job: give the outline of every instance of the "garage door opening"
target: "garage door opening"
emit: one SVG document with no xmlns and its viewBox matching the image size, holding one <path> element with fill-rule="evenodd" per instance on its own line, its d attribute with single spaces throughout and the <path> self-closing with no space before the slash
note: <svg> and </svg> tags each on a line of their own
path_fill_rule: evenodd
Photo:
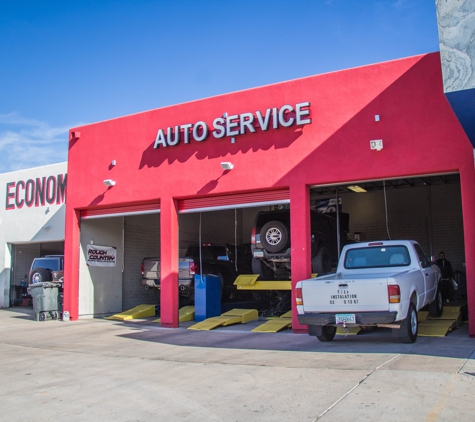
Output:
<svg viewBox="0 0 475 422">
<path fill-rule="evenodd" d="M 81 318 L 116 314 L 142 304 L 157 305 L 158 299 L 155 291 L 146 289 L 141 285 L 141 265 L 144 257 L 155 257 L 160 255 L 160 213 L 157 205 L 153 209 L 134 211 L 130 209 L 123 213 L 87 214 L 81 221 L 81 235 L 80 239 L 81 247 L 79 275 L 79 314 Z M 88 261 L 88 253 L 103 248 L 108 248 L 115 251 L 113 265 L 91 265 Z"/>
<path fill-rule="evenodd" d="M 203 276 L 210 274 L 218 277 L 221 288 L 221 311 L 225 312 L 234 308 L 247 309 L 257 309 L 260 313 L 272 306 L 273 297 L 269 292 L 259 291 L 239 287 L 234 283 L 240 275 L 251 275 L 255 273 L 251 242 L 256 216 L 260 213 L 275 209 L 289 207 L 288 191 L 273 198 L 271 193 L 267 196 L 265 201 L 257 201 L 231 204 L 237 199 L 231 195 L 223 199 L 220 206 L 219 200 L 214 202 L 211 206 L 206 207 L 194 208 L 184 204 L 179 215 L 179 258 L 191 258 L 195 264 L 197 273 Z M 192 295 L 189 302 L 193 302 Z"/>
<path fill-rule="evenodd" d="M 451 299 L 456 300 L 466 299 L 465 278 L 465 258 L 462 209 L 460 187 L 460 178 L 458 174 L 441 174 L 398 179 L 357 182 L 343 185 L 323 186 L 313 186 L 310 190 L 310 200 L 312 207 L 319 208 L 321 212 L 335 211 L 338 202 L 338 210 L 349 214 L 349 225 L 348 236 L 353 241 L 366 241 L 392 239 L 407 239 L 416 240 L 421 246 L 427 256 L 437 256 L 442 250 L 451 263 L 454 273 L 454 277 L 460 286 L 457 292 L 452 292 Z"/>
<path fill-rule="evenodd" d="M 29 296 L 26 289 L 28 282 L 28 277 L 31 266 L 34 259 L 48 255 L 64 255 L 64 241 L 59 242 L 25 243 L 11 245 L 11 265 L 10 288 L 10 306 L 28 306 L 32 304 L 28 301 Z M 25 298 L 28 300 L 23 300 Z"/>
</svg>

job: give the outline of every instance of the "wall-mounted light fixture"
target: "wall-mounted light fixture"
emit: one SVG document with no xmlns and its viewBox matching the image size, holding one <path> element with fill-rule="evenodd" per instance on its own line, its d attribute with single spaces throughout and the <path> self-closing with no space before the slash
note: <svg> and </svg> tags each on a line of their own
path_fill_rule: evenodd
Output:
<svg viewBox="0 0 475 422">
<path fill-rule="evenodd" d="M 375 116 L 375 121 L 378 122 L 380 121 L 380 116 L 381 115 L 377 114 Z"/>
<path fill-rule="evenodd" d="M 348 189 L 354 192 L 359 193 L 363 193 L 368 191 L 357 185 L 353 185 L 351 186 L 347 186 L 347 190 Z"/>
<path fill-rule="evenodd" d="M 116 160 L 112 160 L 111 162 L 111 166 L 116 166 Z"/>
<path fill-rule="evenodd" d="M 110 187 L 115 185 L 116 183 L 117 182 L 111 179 L 105 179 L 103 182 L 105 186 L 106 186 Z"/>
<path fill-rule="evenodd" d="M 372 150 L 381 151 L 383 148 L 383 141 L 381 140 L 371 140 L 370 143 L 370 149 Z"/>
<path fill-rule="evenodd" d="M 220 162 L 222 170 L 232 170 L 234 166 L 231 162 Z"/>
<path fill-rule="evenodd" d="M 71 131 L 70 134 L 70 140 L 72 141 L 76 141 L 81 137 L 81 133 L 78 131 Z"/>
</svg>

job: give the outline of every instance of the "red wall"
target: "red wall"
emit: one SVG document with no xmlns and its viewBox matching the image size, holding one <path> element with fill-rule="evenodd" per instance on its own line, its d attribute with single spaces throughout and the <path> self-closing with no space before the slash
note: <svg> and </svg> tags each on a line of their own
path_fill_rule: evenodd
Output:
<svg viewBox="0 0 475 422">
<path fill-rule="evenodd" d="M 73 286 L 77 286 L 78 223 L 75 210 L 139 203 L 160 199 L 163 209 L 161 245 L 173 289 L 177 281 L 173 270 L 177 257 L 168 255 L 167 246 L 175 246 L 177 229 L 176 199 L 211 194 L 290 187 L 293 229 L 292 233 L 293 261 L 300 263 L 293 271 L 293 283 L 310 275 L 310 260 L 305 234 L 308 217 L 300 210 L 308 207 L 307 186 L 314 185 L 460 171 L 461 177 L 467 271 L 470 309 L 475 309 L 474 225 L 475 197 L 473 189 L 475 179 L 472 147 L 450 107 L 443 93 L 439 53 L 435 53 L 310 77 L 154 110 L 73 129 L 81 137 L 69 141 L 67 223 L 66 232 L 67 276 Z M 235 137 L 234 145 L 229 138 L 216 139 L 210 135 L 205 141 L 153 149 L 157 130 L 172 126 L 204 121 L 211 127 L 215 117 L 258 111 L 307 101 L 311 103 L 311 124 L 258 132 Z M 77 287 L 65 291 L 65 309 L 69 308 L 72 318 L 77 318 Z M 177 304 L 165 310 L 164 325 L 177 326 Z M 379 152 L 370 150 L 369 140 L 382 139 L 385 147 Z M 230 161 L 235 165 L 232 171 L 223 174 L 220 161 Z M 470 312 L 470 333 L 475 336 L 475 312 Z M 102 181 L 109 178 L 116 180 L 116 186 L 106 189 Z M 174 301 L 176 296 L 170 291 L 169 298 Z M 380 122 L 375 122 L 375 114 L 380 115 Z M 112 160 L 118 161 L 115 167 L 110 166 Z"/>
</svg>

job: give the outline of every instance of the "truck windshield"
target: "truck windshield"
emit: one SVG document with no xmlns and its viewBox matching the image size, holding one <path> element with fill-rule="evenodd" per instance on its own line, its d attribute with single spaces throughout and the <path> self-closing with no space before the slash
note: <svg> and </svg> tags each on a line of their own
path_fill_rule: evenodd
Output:
<svg viewBox="0 0 475 422">
<path fill-rule="evenodd" d="M 50 270 L 60 270 L 59 265 L 59 258 L 41 258 L 35 260 L 34 263 L 33 267 L 41 267 L 46 268 Z"/>
<path fill-rule="evenodd" d="M 349 249 L 346 254 L 344 264 L 346 269 L 378 268 L 387 267 L 397 267 L 410 265 L 410 258 L 407 248 L 404 246 L 393 245 L 395 246 L 383 246 L 359 248 Z"/>
</svg>

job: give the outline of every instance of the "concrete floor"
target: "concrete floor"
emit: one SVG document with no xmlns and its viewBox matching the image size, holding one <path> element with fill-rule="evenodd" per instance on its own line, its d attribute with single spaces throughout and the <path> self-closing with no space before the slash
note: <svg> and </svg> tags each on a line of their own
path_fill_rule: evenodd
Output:
<svg viewBox="0 0 475 422">
<path fill-rule="evenodd" d="M 184 323 L 179 329 L 165 329 L 151 322 L 154 318 L 128 322 L 94 319 L 71 322 L 53 321 L 35 322 L 31 308 L 0 309 L 0 421 L 195 421 L 473 421 L 475 413 L 475 339 L 469 338 L 466 324 L 441 338 L 421 337 L 412 345 L 398 343 L 389 330 L 379 329 L 359 335 L 337 336 L 333 342 L 323 343 L 307 335 L 292 334 L 290 330 L 274 334 L 250 332 L 263 321 L 220 328 L 207 332 L 185 329 L 192 323 Z"/>
</svg>

